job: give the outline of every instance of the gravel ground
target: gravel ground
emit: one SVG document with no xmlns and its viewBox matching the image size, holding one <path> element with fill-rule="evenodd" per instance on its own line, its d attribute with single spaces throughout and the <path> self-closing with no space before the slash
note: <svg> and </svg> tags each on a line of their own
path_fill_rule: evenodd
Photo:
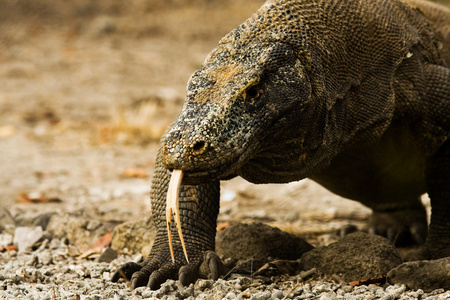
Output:
<svg viewBox="0 0 450 300">
<path fill-rule="evenodd" d="M 141 287 L 132 291 L 126 283 L 110 283 L 111 273 L 118 268 L 121 264 L 127 261 L 140 259 L 139 255 L 131 256 L 121 255 L 110 263 L 102 263 L 86 260 L 80 260 L 70 255 L 70 251 L 64 240 L 54 240 L 50 242 L 45 242 L 36 250 L 30 253 L 18 254 L 14 251 L 0 254 L 0 299 L 90 299 L 94 300 L 101 299 L 252 299 L 256 300 L 277 299 L 382 299 L 386 300 L 399 299 L 425 299 L 429 300 L 450 299 L 450 291 L 436 290 L 430 293 L 425 293 L 421 290 L 408 291 L 404 285 L 398 285 L 383 287 L 372 284 L 368 286 L 363 285 L 354 287 L 334 281 L 325 279 L 317 280 L 308 279 L 304 282 L 300 276 L 287 278 L 274 283 L 267 284 L 258 279 L 254 279 L 233 274 L 230 279 L 214 281 L 210 280 L 199 280 L 187 287 L 181 287 L 177 281 L 169 280 L 157 291 L 153 291 L 145 287 Z"/>
</svg>

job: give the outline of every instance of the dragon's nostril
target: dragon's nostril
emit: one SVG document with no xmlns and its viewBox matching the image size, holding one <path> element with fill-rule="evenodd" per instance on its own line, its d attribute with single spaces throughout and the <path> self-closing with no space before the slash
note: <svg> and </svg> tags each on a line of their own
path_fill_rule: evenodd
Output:
<svg viewBox="0 0 450 300">
<path fill-rule="evenodd" d="M 202 152 L 206 151 L 207 147 L 207 143 L 204 141 L 198 141 L 196 142 L 195 142 L 193 146 L 193 150 L 197 153 L 204 153 Z"/>
</svg>

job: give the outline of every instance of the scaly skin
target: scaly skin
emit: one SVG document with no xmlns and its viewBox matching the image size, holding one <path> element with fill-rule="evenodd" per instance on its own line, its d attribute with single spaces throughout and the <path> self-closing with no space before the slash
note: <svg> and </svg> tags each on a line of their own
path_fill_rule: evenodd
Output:
<svg viewBox="0 0 450 300">
<path fill-rule="evenodd" d="M 219 181 L 239 176 L 255 183 L 283 183 L 310 177 L 337 194 L 359 201 L 374 210 L 370 229 L 393 240 L 399 236 L 426 244 L 431 258 L 450 256 L 450 60 L 450 10 L 433 4 L 414 0 L 402 2 L 394 0 L 276 0 L 267 2 L 250 19 L 224 37 L 189 80 L 183 111 L 162 138 L 151 195 L 153 211 L 158 233 L 151 255 L 141 264 L 125 264 L 112 278 L 117 282 L 121 271 L 136 287 L 147 284 L 156 289 L 166 279 L 179 278 L 184 285 L 200 277 L 218 278 L 222 264 L 213 252 L 216 221 L 219 203 Z M 175 265 L 171 261 L 168 244 L 164 207 L 171 169 L 182 169 L 185 175 L 180 198 L 182 228 L 190 261 L 187 265 L 179 241 L 175 240 Z M 428 236 L 424 209 L 418 199 L 426 191 L 431 196 L 432 214 Z"/>
</svg>

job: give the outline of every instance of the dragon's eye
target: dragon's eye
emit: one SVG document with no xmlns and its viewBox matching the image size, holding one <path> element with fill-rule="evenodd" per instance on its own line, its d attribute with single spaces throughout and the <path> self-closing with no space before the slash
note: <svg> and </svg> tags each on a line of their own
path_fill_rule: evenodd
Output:
<svg viewBox="0 0 450 300">
<path fill-rule="evenodd" d="M 246 91 L 246 97 L 245 95 L 246 100 L 253 101 L 255 101 L 259 96 L 261 91 L 259 86 L 257 85 L 252 85 L 254 86 L 250 86 Z"/>
</svg>

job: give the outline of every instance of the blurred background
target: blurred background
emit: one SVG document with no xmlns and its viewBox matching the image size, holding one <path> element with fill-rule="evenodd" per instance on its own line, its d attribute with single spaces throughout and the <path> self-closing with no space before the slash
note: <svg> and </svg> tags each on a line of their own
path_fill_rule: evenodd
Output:
<svg viewBox="0 0 450 300">
<path fill-rule="evenodd" d="M 190 75 L 201 63 L 220 38 L 251 15 L 264 1 L 164 0 L 98 1 L 0 0 L 0 203 L 5 206 L 17 204 L 18 194 L 33 198 L 73 198 L 69 203 L 81 205 L 90 198 L 121 199 L 130 191 L 117 189 L 117 180 L 142 178 L 145 184 L 134 192 L 141 194 L 145 190 L 147 194 L 158 140 L 163 131 L 179 112 L 183 103 L 186 83 Z M 110 181 L 114 191 L 103 192 L 104 183 Z M 96 192 L 88 191 L 99 184 Z"/>
</svg>

